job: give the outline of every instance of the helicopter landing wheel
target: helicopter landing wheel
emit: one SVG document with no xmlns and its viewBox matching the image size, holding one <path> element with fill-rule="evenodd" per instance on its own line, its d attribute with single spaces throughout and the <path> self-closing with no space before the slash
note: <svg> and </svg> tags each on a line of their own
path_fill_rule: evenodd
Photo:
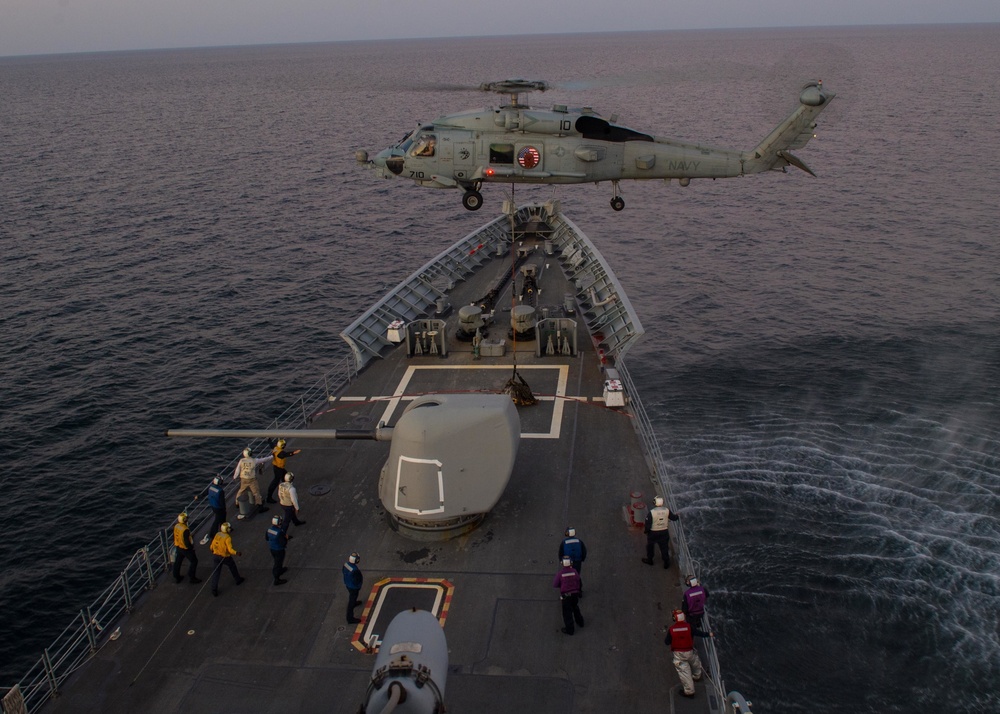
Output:
<svg viewBox="0 0 1000 714">
<path fill-rule="evenodd" d="M 626 205 L 624 201 L 621 197 L 617 196 L 611 199 L 610 204 L 614 211 L 622 211 Z"/>
<path fill-rule="evenodd" d="M 474 211 L 480 209 L 483 203 L 483 197 L 477 190 L 467 190 L 463 196 L 462 201 L 463 205 L 467 210 Z"/>
</svg>

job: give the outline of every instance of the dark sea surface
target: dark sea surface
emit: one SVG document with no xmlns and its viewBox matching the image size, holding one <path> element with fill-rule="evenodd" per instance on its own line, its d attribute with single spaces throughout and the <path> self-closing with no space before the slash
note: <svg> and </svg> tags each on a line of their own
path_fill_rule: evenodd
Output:
<svg viewBox="0 0 1000 714">
<path fill-rule="evenodd" d="M 144 544 L 236 453 L 233 444 L 168 441 L 167 426 L 264 426 L 345 353 L 338 333 L 388 288 L 497 212 L 508 188 L 487 185 L 483 211 L 465 212 L 458 193 L 379 179 L 354 164 L 355 149 L 380 150 L 423 120 L 496 101 L 458 87 L 514 76 L 568 83 L 569 88 L 532 97 L 536 104 L 589 105 L 635 129 L 738 148 L 751 148 L 794 107 L 800 84 L 819 77 L 839 97 L 821 117 L 817 138 L 797 153 L 819 176 L 793 171 L 715 182 L 624 184 L 625 212 L 612 212 L 610 186 L 516 188 L 515 201 L 560 197 L 567 214 L 597 243 L 619 275 L 648 333 L 627 359 L 668 459 L 690 544 L 708 586 L 726 685 L 742 691 L 761 712 L 986 712 L 1000 707 L 1000 129 L 1000 26 L 818 28 L 373 42 L 10 58 L 0 59 L 0 438 L 5 465 L 0 572 L 0 685 L 11 685 Z"/>
</svg>

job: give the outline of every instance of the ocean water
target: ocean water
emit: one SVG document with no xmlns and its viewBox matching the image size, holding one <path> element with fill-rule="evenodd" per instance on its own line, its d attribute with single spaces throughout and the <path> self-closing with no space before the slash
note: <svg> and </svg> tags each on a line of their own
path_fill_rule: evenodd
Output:
<svg viewBox="0 0 1000 714">
<path fill-rule="evenodd" d="M 166 440 L 167 426 L 264 426 L 344 353 L 337 333 L 389 287 L 496 211 L 510 188 L 487 185 L 483 211 L 465 212 L 458 193 L 381 180 L 355 166 L 355 149 L 380 150 L 423 120 L 495 101 L 463 87 L 511 76 L 546 79 L 563 86 L 533 101 L 588 106 L 635 129 L 744 149 L 755 144 L 793 108 L 800 84 L 819 77 L 839 97 L 820 118 L 818 137 L 798 153 L 819 176 L 795 172 L 721 181 L 624 184 L 625 212 L 611 212 L 609 186 L 517 187 L 515 201 L 556 197 L 613 264 L 648 332 L 627 360 L 661 439 L 694 553 L 708 587 L 726 684 L 745 693 L 762 712 L 980 712 L 1000 706 L 1000 257 L 997 167 L 1000 163 L 1000 25 L 830 28 L 511 37 L 229 48 L 0 59 L 0 441 L 4 458 L 4 534 L 0 544 L 0 684 L 12 684 L 159 526 L 165 525 L 234 454 L 234 448 Z"/>
</svg>

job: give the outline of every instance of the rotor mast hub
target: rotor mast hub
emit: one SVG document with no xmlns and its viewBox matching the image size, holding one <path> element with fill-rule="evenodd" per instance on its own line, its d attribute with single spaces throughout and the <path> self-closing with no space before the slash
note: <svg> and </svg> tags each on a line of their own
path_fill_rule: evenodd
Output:
<svg viewBox="0 0 1000 714">
<path fill-rule="evenodd" d="M 544 92 L 550 87 L 545 81 L 517 79 L 510 79 L 501 81 L 484 83 L 480 85 L 480 91 L 489 92 L 510 96 L 510 107 L 520 107 L 527 106 L 520 103 L 520 94 L 532 91 L 539 91 Z"/>
</svg>

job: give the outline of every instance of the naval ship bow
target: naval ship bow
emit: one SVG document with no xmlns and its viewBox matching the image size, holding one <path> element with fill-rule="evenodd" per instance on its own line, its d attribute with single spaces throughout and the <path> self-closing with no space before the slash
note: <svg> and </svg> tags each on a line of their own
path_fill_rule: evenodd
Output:
<svg viewBox="0 0 1000 714">
<path fill-rule="evenodd" d="M 223 571 L 217 598 L 206 588 L 212 556 L 199 544 L 201 587 L 171 581 L 168 529 L 147 546 L 140 576 L 129 575 L 86 610 L 82 654 L 65 654 L 63 670 L 43 661 L 18 687 L 28 709 L 55 713 L 105 711 L 168 712 L 580 712 L 708 713 L 750 711 L 738 692 L 726 693 L 713 640 L 697 641 L 705 673 L 693 698 L 683 697 L 665 638 L 686 575 L 698 574 L 684 535 L 684 503 L 675 503 L 658 444 L 623 356 L 644 335 L 640 321 L 607 261 L 554 201 L 520 206 L 506 203 L 502 215 L 460 240 L 401 282 L 341 333 L 351 352 L 342 369 L 326 377 L 268 428 L 251 430 L 176 430 L 172 434 L 235 439 L 264 455 L 279 436 L 302 452 L 290 461 L 306 525 L 291 526 L 282 585 L 274 585 L 265 534 L 275 510 L 258 515 L 247 501 L 238 504 L 244 520 L 229 516 L 244 584 L 239 586 Z M 564 635 L 558 590 L 553 587 L 561 541 L 568 526 L 587 544 L 580 606 L 586 625 Z M 681 516 L 671 527 L 672 567 L 644 565 L 643 517 L 656 494 Z M 364 580 L 357 623 L 349 623 L 341 568 L 351 553 L 360 554 Z M 213 520 L 202 499 L 186 508 L 197 543 Z M 115 603 L 121 590 L 132 591 L 126 608 Z M 232 463 L 218 471 L 231 483 Z"/>
</svg>

